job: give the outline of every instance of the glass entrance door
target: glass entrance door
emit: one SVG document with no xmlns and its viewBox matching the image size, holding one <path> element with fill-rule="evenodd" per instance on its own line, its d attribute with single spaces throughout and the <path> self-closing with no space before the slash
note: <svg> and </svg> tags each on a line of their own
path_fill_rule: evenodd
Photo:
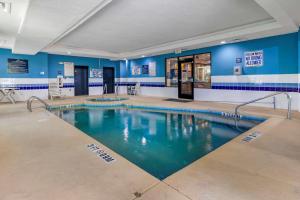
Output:
<svg viewBox="0 0 300 200">
<path fill-rule="evenodd" d="M 183 60 L 179 60 L 178 65 L 179 70 L 178 77 L 178 96 L 179 98 L 192 99 L 194 98 L 194 82 L 193 78 L 194 72 L 193 63 L 193 59 L 187 59 Z"/>
</svg>

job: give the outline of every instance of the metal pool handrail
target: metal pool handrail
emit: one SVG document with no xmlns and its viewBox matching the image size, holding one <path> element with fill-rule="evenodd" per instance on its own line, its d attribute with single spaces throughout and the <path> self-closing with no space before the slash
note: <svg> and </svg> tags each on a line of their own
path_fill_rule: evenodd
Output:
<svg viewBox="0 0 300 200">
<path fill-rule="evenodd" d="M 288 106 L 287 119 L 291 119 L 291 102 L 292 98 L 290 94 L 286 92 L 276 92 L 278 93 L 274 93 L 260 98 L 255 99 L 245 103 L 241 104 L 239 104 L 239 105 L 235 107 L 235 118 L 237 121 L 238 115 L 239 117 L 238 112 L 239 108 L 240 108 L 246 105 L 257 102 L 258 101 L 268 98 L 277 96 L 278 95 L 285 94 L 287 97 L 288 102 Z"/>
<path fill-rule="evenodd" d="M 119 83 L 116 83 L 116 91 L 115 96 L 118 97 L 119 93 Z"/>
<path fill-rule="evenodd" d="M 107 84 L 105 82 L 103 90 L 102 99 L 104 96 L 104 94 L 107 94 Z"/>
<path fill-rule="evenodd" d="M 32 111 L 32 104 L 33 100 L 36 100 L 40 102 L 44 105 L 45 105 L 46 110 L 49 106 L 49 104 L 48 104 L 43 100 L 38 97 L 34 96 L 30 97 L 27 101 L 27 108 L 31 113 Z"/>
</svg>

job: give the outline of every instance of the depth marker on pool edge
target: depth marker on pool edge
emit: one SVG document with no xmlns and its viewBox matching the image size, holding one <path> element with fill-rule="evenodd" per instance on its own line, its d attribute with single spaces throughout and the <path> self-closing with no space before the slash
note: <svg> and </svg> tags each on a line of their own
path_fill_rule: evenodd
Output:
<svg viewBox="0 0 300 200">
<path fill-rule="evenodd" d="M 117 160 L 111 156 L 107 153 L 106 154 L 105 150 L 101 149 L 98 145 L 94 144 L 90 144 L 86 146 L 88 147 L 87 148 L 91 151 L 95 153 L 96 153 L 96 155 L 104 161 L 109 164 Z"/>
</svg>

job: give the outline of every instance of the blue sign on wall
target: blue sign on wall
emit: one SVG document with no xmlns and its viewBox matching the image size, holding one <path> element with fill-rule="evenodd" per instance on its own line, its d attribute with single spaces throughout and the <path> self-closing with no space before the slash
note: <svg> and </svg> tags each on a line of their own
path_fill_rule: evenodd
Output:
<svg viewBox="0 0 300 200">
<path fill-rule="evenodd" d="M 236 58 L 236 64 L 238 64 L 242 63 L 242 58 Z"/>
<path fill-rule="evenodd" d="M 8 73 L 29 73 L 28 66 L 28 60 L 22 59 L 15 59 L 9 58 L 8 61 Z"/>
<path fill-rule="evenodd" d="M 149 74 L 149 65 L 142 65 L 142 74 L 147 75 Z"/>
</svg>

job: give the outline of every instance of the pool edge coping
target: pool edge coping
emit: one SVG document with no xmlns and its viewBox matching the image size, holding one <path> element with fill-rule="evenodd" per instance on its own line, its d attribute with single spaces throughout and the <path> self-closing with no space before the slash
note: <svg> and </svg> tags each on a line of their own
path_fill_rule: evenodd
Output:
<svg viewBox="0 0 300 200">
<path fill-rule="evenodd" d="M 102 104 L 93 104 L 84 102 L 84 103 L 67 104 L 61 105 L 51 105 L 47 108 L 50 109 L 54 109 L 75 108 L 83 107 L 90 108 L 104 108 L 123 107 L 131 109 L 149 109 L 149 110 L 153 109 L 157 111 L 167 111 L 184 113 L 195 114 L 213 114 L 222 116 L 224 114 L 234 114 L 231 112 L 227 111 L 223 111 L 208 109 L 204 109 L 184 108 L 179 108 L 171 107 L 159 106 L 139 105 L 130 104 L 124 103 Z M 269 117 L 250 114 L 246 114 L 248 115 L 240 115 L 238 116 L 238 120 L 244 120 L 242 119 L 249 120 L 253 120 L 261 122 L 261 123 L 265 121 L 269 118 L 271 118 L 269 115 Z M 227 117 L 230 119 L 233 119 L 232 115 L 231 117 Z"/>
</svg>

